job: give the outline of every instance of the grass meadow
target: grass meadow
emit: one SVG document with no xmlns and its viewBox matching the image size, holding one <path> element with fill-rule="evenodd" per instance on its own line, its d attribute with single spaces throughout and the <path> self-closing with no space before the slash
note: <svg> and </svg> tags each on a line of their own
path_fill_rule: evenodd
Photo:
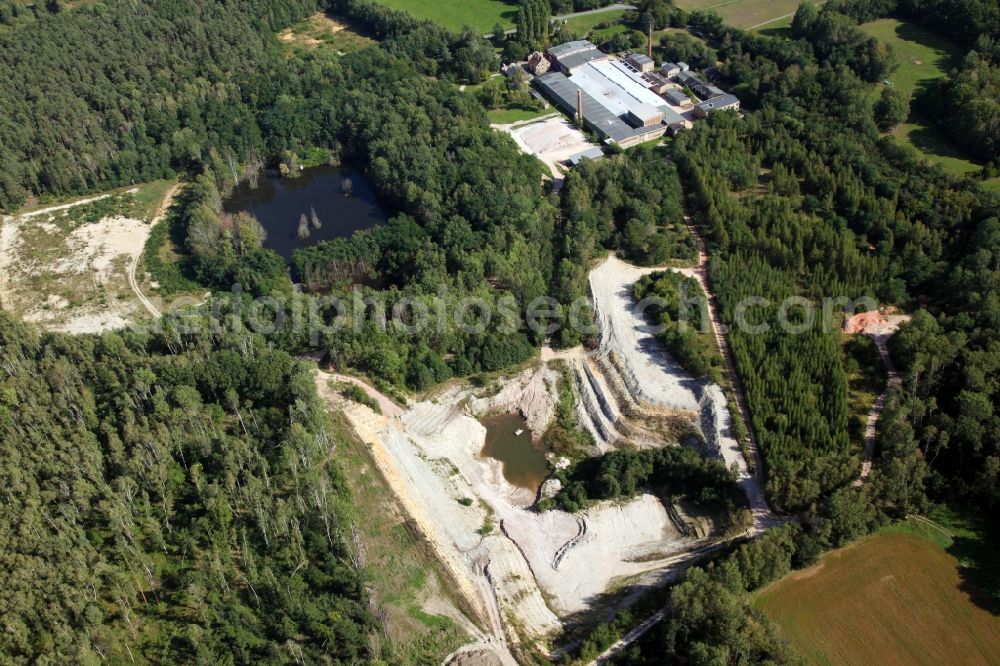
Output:
<svg viewBox="0 0 1000 666">
<path fill-rule="evenodd" d="M 625 26 L 620 22 L 625 13 L 625 10 L 610 10 L 574 17 L 566 20 L 567 27 L 573 32 L 578 35 L 586 35 L 602 23 L 609 22 L 613 24 L 611 27 L 599 29 L 598 34 L 606 39 L 616 32 L 625 31 Z"/>
<path fill-rule="evenodd" d="M 947 76 L 949 71 L 960 66 L 963 54 L 956 45 L 919 25 L 893 18 L 885 18 L 860 26 L 866 33 L 892 46 L 899 64 L 898 68 L 889 80 L 896 89 L 911 96 L 917 93 L 934 80 Z M 893 135 L 902 143 L 915 149 L 930 162 L 941 166 L 953 174 L 969 174 L 980 170 L 981 165 L 956 146 L 931 123 L 918 112 L 912 112 L 908 120 L 893 131 Z M 988 188 L 1000 189 L 1000 178 L 995 178 L 985 183 Z"/>
<path fill-rule="evenodd" d="M 495 24 L 499 22 L 506 28 L 512 28 L 520 4 L 514 0 L 503 1 L 499 0 L 379 0 L 380 3 L 395 9 L 405 11 L 419 18 L 429 19 L 452 31 L 461 31 L 467 24 L 483 33 L 490 32 Z"/>
</svg>

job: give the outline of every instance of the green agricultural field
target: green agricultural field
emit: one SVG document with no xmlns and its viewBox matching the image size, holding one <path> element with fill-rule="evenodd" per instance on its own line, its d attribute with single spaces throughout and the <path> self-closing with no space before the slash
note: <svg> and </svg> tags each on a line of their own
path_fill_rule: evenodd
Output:
<svg viewBox="0 0 1000 666">
<path fill-rule="evenodd" d="M 749 29 L 774 22 L 787 16 L 790 21 L 790 17 L 797 9 L 802 0 L 677 0 L 677 6 L 689 11 L 697 9 L 712 11 L 721 16 L 726 23 L 738 28 Z"/>
<path fill-rule="evenodd" d="M 907 664 L 990 663 L 1000 651 L 1000 618 L 979 605 L 970 595 L 979 593 L 967 579 L 964 564 L 949 552 L 956 546 L 951 536 L 915 519 L 826 555 L 815 566 L 792 574 L 759 592 L 754 599 L 754 606 L 764 611 L 779 627 L 781 633 L 812 664 Z"/>
<path fill-rule="evenodd" d="M 625 10 L 609 10 L 591 14 L 587 14 L 567 19 L 565 22 L 568 28 L 574 33 L 580 35 L 585 35 L 601 24 L 607 22 L 614 24 L 612 27 L 601 29 L 600 34 L 609 36 L 615 32 L 626 29 L 620 22 L 625 13 Z"/>
<path fill-rule="evenodd" d="M 514 0 L 378 0 L 380 3 L 395 9 L 405 11 L 417 17 L 432 20 L 451 31 L 459 31 L 468 25 L 484 33 L 490 32 L 497 21 L 508 28 L 512 27 L 520 4 Z"/>
</svg>

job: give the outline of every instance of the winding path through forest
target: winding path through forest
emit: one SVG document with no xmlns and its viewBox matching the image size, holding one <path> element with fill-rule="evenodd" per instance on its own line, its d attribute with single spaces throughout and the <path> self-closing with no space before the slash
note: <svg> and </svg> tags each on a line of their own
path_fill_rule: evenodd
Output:
<svg viewBox="0 0 1000 666">
<path fill-rule="evenodd" d="M 131 288 L 147 311 L 155 318 L 159 319 L 162 315 L 158 308 L 145 296 L 140 287 L 136 278 L 136 274 L 138 263 L 143 254 L 142 250 L 132 258 L 128 268 L 128 281 Z M 180 183 L 176 183 L 168 189 L 161 203 L 150 222 L 150 226 L 155 226 L 165 217 L 180 187 Z"/>
<path fill-rule="evenodd" d="M 865 433 L 865 439 L 864 456 L 861 473 L 854 485 L 859 486 L 865 482 L 872 471 L 875 451 L 877 424 L 884 408 L 888 393 L 902 384 L 902 375 L 896 369 L 891 359 L 888 348 L 888 341 L 892 334 L 870 335 L 876 345 L 880 356 L 888 372 L 888 377 L 886 387 L 876 400 L 868 414 Z"/>
</svg>

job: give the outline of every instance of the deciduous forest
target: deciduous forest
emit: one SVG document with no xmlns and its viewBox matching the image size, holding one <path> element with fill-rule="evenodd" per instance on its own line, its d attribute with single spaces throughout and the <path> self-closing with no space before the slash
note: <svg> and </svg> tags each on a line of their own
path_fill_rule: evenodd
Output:
<svg viewBox="0 0 1000 666">
<path fill-rule="evenodd" d="M 376 626 L 365 598 L 363 570 L 341 514 L 346 498 L 336 461 L 336 444 L 324 430 L 325 415 L 308 368 L 251 334 L 214 336 L 210 333 L 109 334 L 99 337 L 47 336 L 0 313 L 0 438 L 6 519 L 0 525 L 0 615 L 5 628 L 1 651 L 7 663 L 115 661 L 210 662 L 357 662 L 367 655 L 367 634 Z"/>
<path fill-rule="evenodd" d="M 690 573 L 662 594 L 669 618 L 620 659 L 620 663 L 792 661 L 795 657 L 746 601 L 749 592 L 832 549 L 936 500 L 993 511 L 1000 505 L 999 390 L 1000 199 L 972 179 L 949 176 L 882 133 L 899 100 L 883 100 L 877 84 L 893 69 L 893 53 L 857 29 L 857 22 L 893 13 L 914 18 L 970 49 L 961 69 L 915 99 L 961 144 L 988 160 L 996 157 L 999 17 L 991 0 L 838 0 L 798 10 L 788 38 L 731 30 L 710 12 L 684 13 L 663 2 L 639 3 L 699 37 L 667 39 L 718 65 L 713 76 L 742 99 L 743 115 L 719 112 L 662 146 L 634 149 L 572 170 L 560 194 L 542 187 L 543 167 L 490 127 L 481 102 L 454 84 L 478 82 L 499 63 L 492 45 L 472 31 L 455 34 L 366 0 L 331 0 L 330 9 L 364 27 L 381 43 L 344 56 L 320 50 L 288 55 L 273 33 L 326 6 L 314 0 L 160 0 L 142 5 L 110 0 L 43 12 L 0 1 L 0 206 L 9 211 L 33 197 L 78 194 L 181 173 L 188 183 L 177 210 L 186 284 L 285 297 L 288 304 L 329 296 L 381 296 L 388 305 L 476 297 L 498 322 L 519 305 L 550 293 L 564 303 L 586 296 L 589 265 L 610 249 L 641 265 L 694 261 L 697 247 L 683 220 L 688 213 L 710 246 L 709 283 L 718 298 L 764 462 L 768 499 L 776 510 L 799 518 Z M 0 523 L 2 660 L 355 663 L 393 655 L 372 655 L 368 635 L 376 629 L 341 509 L 348 501 L 309 372 L 293 355 L 316 350 L 335 366 L 363 373 L 387 389 L 416 391 L 452 378 L 508 368 L 530 359 L 545 336 L 518 325 L 471 333 L 455 323 L 416 334 L 359 322 L 313 340 L 287 333 L 266 341 L 244 332 L 180 331 L 77 337 L 45 335 L 0 313 L 0 476 L 9 519 Z M 264 247 L 254 219 L 222 214 L 222 198 L 236 183 L 316 147 L 364 174 L 393 219 L 384 226 L 297 252 L 291 268 Z M 851 486 L 860 469 L 861 442 L 851 438 L 849 383 L 841 334 L 807 315 L 824 297 L 864 297 L 916 313 L 890 345 L 904 382 L 891 392 L 878 432 L 875 472 L 861 489 Z M 681 453 L 630 453 L 572 467 L 558 502 L 567 508 L 652 488 L 701 488 L 704 501 L 735 514 L 741 507 L 725 470 Z M 719 360 L 704 340 L 669 328 L 663 342 L 693 374 L 714 374 Z M 638 294 L 664 294 L 671 305 L 658 315 L 675 321 L 678 280 L 657 276 L 641 283 Z M 763 299 L 747 314 L 760 333 L 734 326 L 748 296 Z M 571 405 L 559 405 L 561 435 L 572 448 Z M 558 347 L 579 344 L 583 336 L 564 329 L 551 342 Z M 799 331 L 791 335 L 775 325 L 780 313 Z"/>
</svg>

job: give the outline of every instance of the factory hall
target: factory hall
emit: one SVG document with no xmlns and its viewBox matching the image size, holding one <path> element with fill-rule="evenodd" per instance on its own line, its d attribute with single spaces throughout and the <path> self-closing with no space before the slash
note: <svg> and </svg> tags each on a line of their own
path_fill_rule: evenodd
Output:
<svg viewBox="0 0 1000 666">
<path fill-rule="evenodd" d="M 553 105 L 582 123 L 585 127 L 599 135 L 604 142 L 625 148 L 691 127 L 692 123 L 714 111 L 739 108 L 739 100 L 716 87 L 707 84 L 683 63 L 664 63 L 658 70 L 651 56 L 631 53 L 622 58 L 605 54 L 589 41 L 582 40 L 551 47 L 546 55 L 550 67 L 534 79 L 533 84 Z"/>
</svg>

